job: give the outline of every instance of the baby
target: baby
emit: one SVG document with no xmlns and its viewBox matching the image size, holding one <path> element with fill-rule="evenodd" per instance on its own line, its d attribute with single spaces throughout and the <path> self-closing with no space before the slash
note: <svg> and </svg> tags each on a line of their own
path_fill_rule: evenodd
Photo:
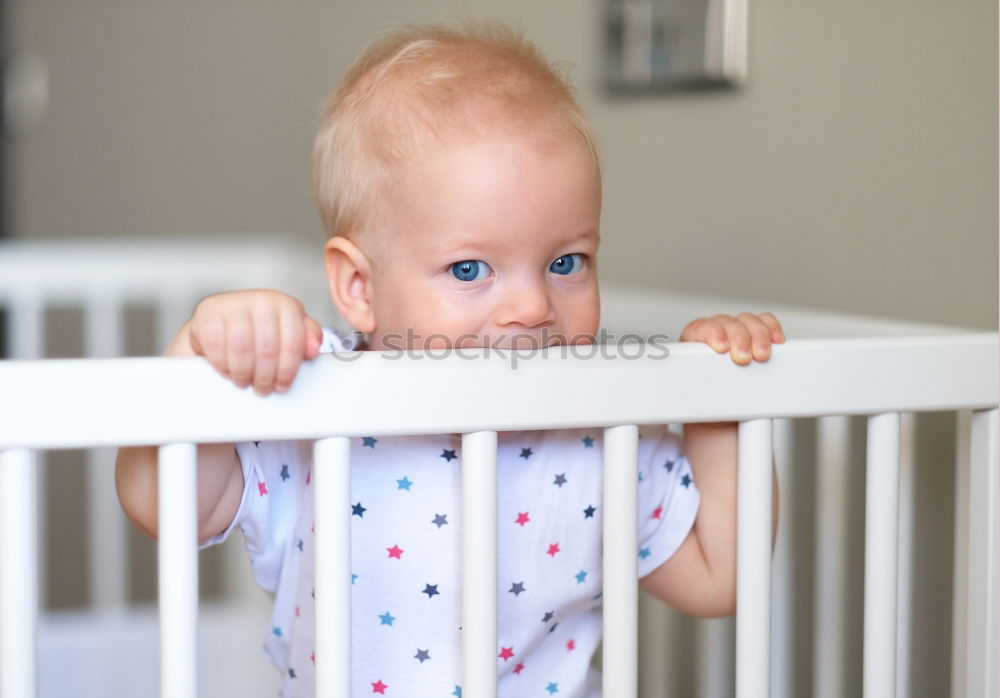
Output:
<svg viewBox="0 0 1000 698">
<path fill-rule="evenodd" d="M 602 184 L 593 135 L 566 83 L 532 46 L 499 25 L 467 29 L 419 28 L 397 32 L 364 51 L 327 105 L 315 146 L 315 181 L 321 215 L 330 237 L 324 251 L 332 302 L 361 338 L 349 348 L 518 347 L 594 342 L 600 318 L 596 267 Z M 461 440 L 457 435 L 352 439 L 353 695 L 461 696 L 459 541 Z M 601 430 L 502 432 L 498 447 L 498 667 L 500 696 L 598 696 L 601 690 L 589 663 L 601 636 Z M 252 442 L 199 446 L 199 536 L 204 546 L 222 540 L 237 526 L 243 531 L 257 581 L 276 596 L 266 647 L 284 675 L 283 697 L 314 696 L 312 490 L 309 442 Z M 735 609 L 736 426 L 729 424 L 687 424 L 682 442 L 663 427 L 641 429 L 638 564 L 641 587 L 682 611 L 702 616 L 730 615 Z M 308 316 L 300 302 L 279 292 L 256 290 L 216 295 L 203 300 L 168 348 L 167 355 L 202 355 L 239 387 L 252 386 L 259 395 L 289 390 L 300 363 L 346 343 Z M 785 340 L 772 314 L 697 319 L 683 329 L 681 341 L 703 341 L 740 364 L 768 360 L 771 344 Z M 123 507 L 135 525 L 155 537 L 157 524 L 155 450 L 129 447 L 118 454 L 117 483 Z M 476 386 L 466 386 L 472 410 Z"/>
</svg>

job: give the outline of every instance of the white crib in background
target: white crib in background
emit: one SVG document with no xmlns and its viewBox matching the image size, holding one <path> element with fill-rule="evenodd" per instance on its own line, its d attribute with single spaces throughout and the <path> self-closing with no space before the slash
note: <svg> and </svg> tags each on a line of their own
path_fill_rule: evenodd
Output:
<svg viewBox="0 0 1000 698">
<path fill-rule="evenodd" d="M 162 583 L 164 696 L 193 696 L 196 658 L 191 640 L 197 605 L 197 559 L 191 544 L 190 493 L 180 474 L 191 473 L 190 448 L 179 444 L 223 440 L 302 437 L 318 440 L 317 488 L 346 503 L 345 437 L 372 434 L 462 432 L 468 540 L 496 540 L 489 466 L 496 430 L 582 425 L 607 428 L 605 522 L 615 545 L 606 545 L 607 637 L 604 674 L 635 685 L 634 450 L 635 424 L 735 419 L 741 421 L 739 604 L 735 662 L 718 661 L 699 683 L 700 695 L 759 696 L 791 696 L 791 607 L 787 598 L 794 568 L 785 536 L 808 513 L 782 503 L 783 513 L 773 565 L 768 563 L 771 441 L 781 482 L 791 476 L 790 418 L 830 415 L 868 415 L 864 669 L 865 697 L 920 695 L 906 681 L 910 625 L 908 564 L 913 516 L 911 411 L 959 410 L 951 694 L 959 697 L 997 694 L 997 336 L 768 304 L 794 339 L 767 364 L 740 369 L 699 346 L 672 345 L 669 361 L 553 358 L 520 362 L 516 372 L 502 359 L 388 362 L 373 354 L 347 365 L 328 357 L 306 367 L 292 394 L 260 400 L 223 382 L 200 360 L 0 362 L 0 444 L 4 498 L 0 503 L 0 625 L 0 692 L 4 696 L 34 695 L 33 618 L 37 597 L 32 449 L 95 447 L 92 539 L 111 570 L 93 572 L 96 612 L 83 617 L 96 627 L 121 629 L 120 638 L 153 621 L 148 611 L 125 611 L 123 520 L 114 501 L 108 446 L 143 443 L 175 444 L 161 451 L 171 461 L 163 487 L 163 515 L 179 517 L 176 529 L 164 520 L 161 554 L 179 557 Z M 310 309 L 325 307 L 319 253 L 296 246 L 242 240 L 246 259 L 232 258 L 233 243 L 121 244 L 88 241 L 82 245 L 0 244 L 0 300 L 9 311 L 10 347 L 17 358 L 41 357 L 42 310 L 52 304 L 72 303 L 85 309 L 89 355 L 122 354 L 120 308 L 139 301 L 160 307 L 161 348 L 200 296 L 226 287 L 280 287 L 305 298 Z M 817 575 L 813 694 L 847 696 L 837 679 L 845 610 L 838 580 L 846 560 L 844 537 L 835 523 L 850 514 L 844 490 L 846 417 L 822 416 L 817 431 Z M 677 332 L 684 321 L 699 315 L 746 310 L 746 302 L 626 289 L 604 289 L 604 325 L 614 332 Z M 496 656 L 492 595 L 491 560 L 468 555 L 464 696 L 490 695 Z M 349 595 L 343 545 L 348 517 L 316 521 L 325 562 L 317 561 L 321 657 L 338 657 L 337 644 L 350 648 L 345 623 L 330 619 Z M 515 383 L 523 402 L 495 401 L 472 414 L 425 389 L 434 381 L 473 378 L 486 393 L 507 394 Z M 202 606 L 202 632 L 246 627 L 245 606 Z M 42 646 L 70 647 L 81 626 L 58 622 L 63 613 L 43 613 Z M 725 657 L 731 628 L 725 622 L 708 625 L 702 652 Z M 342 390 L 365 384 L 349 407 L 324 401 L 324 391 L 334 383 Z M 203 397 L 195 408 L 175 415 L 168 406 L 193 390 Z M 387 408 L 372 385 L 392 385 L 401 398 Z M 320 661 L 321 681 L 336 681 L 344 667 Z M 569 390 L 570 399 L 555 403 L 543 380 Z M 643 684 L 643 695 L 670 695 L 668 686 Z M 131 406 L 144 395 L 159 396 L 139 415 Z M 312 416 L 321 401 L 326 409 L 321 423 Z M 204 683 L 201 695 L 225 695 Z M 151 646 L 141 660 L 156 666 Z M 633 695 L 619 688 L 607 697 Z M 322 695 L 348 695 L 342 687 Z M 102 414 L 94 419 L 95 394 Z M 128 685 L 122 695 L 142 694 Z"/>
</svg>

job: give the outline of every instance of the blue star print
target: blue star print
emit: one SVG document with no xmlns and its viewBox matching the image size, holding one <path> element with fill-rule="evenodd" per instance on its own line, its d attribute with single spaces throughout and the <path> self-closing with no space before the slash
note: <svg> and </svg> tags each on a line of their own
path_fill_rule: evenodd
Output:
<svg viewBox="0 0 1000 698">
<path fill-rule="evenodd" d="M 422 663 L 426 660 L 430 659 L 429 650 L 423 650 L 418 648 L 415 656 L 414 657 Z"/>
<path fill-rule="evenodd" d="M 585 518 L 593 518 L 596 508 L 592 505 L 590 505 L 585 509 L 583 511 Z"/>
<path fill-rule="evenodd" d="M 360 501 L 356 504 L 352 505 L 352 515 L 356 515 L 363 519 L 363 514 L 367 509 L 363 507 Z"/>
<path fill-rule="evenodd" d="M 431 523 L 435 525 L 440 529 L 440 527 L 448 523 L 446 515 L 435 514 L 434 520 Z"/>
<path fill-rule="evenodd" d="M 553 483 L 561 488 L 563 484 L 567 483 L 567 480 L 564 473 L 560 474 L 557 474 Z"/>
<path fill-rule="evenodd" d="M 692 482 L 691 477 L 687 474 L 685 474 L 682 479 L 681 483 L 685 488 L 689 488 L 689 487 Z"/>
<path fill-rule="evenodd" d="M 457 458 L 455 450 L 444 449 L 440 457 L 445 458 L 446 462 L 450 462 L 450 460 Z"/>
<path fill-rule="evenodd" d="M 533 453 L 532 449 L 529 447 L 525 448 L 522 448 L 519 456 L 527 460 Z"/>
<path fill-rule="evenodd" d="M 508 593 L 513 593 L 517 597 L 521 593 L 525 591 L 523 582 L 516 583 L 512 583 L 512 586 Z"/>
<path fill-rule="evenodd" d="M 650 556 L 651 552 L 648 547 L 640 548 L 639 553 L 639 558 L 644 559 Z"/>
<path fill-rule="evenodd" d="M 282 631 L 280 627 L 275 626 L 274 628 L 273 626 L 272 633 L 277 637 L 282 637 Z"/>
<path fill-rule="evenodd" d="M 395 619 L 387 610 L 385 613 L 379 616 L 381 622 L 380 625 L 387 625 L 391 627 L 393 622 Z"/>
<path fill-rule="evenodd" d="M 437 589 L 437 585 L 425 584 L 425 588 L 422 593 L 427 594 L 429 599 L 436 595 L 440 593 Z"/>
<path fill-rule="evenodd" d="M 542 620 L 543 623 L 545 623 L 552 619 L 554 616 L 554 612 L 550 611 L 547 611 L 544 616 Z"/>
<path fill-rule="evenodd" d="M 586 448 L 592 448 L 593 446 L 593 442 L 594 442 L 593 438 L 588 435 L 582 438 L 582 440 Z"/>
<path fill-rule="evenodd" d="M 290 479 L 289 468 L 288 464 L 283 464 L 280 474 L 282 481 L 286 481 Z"/>
<path fill-rule="evenodd" d="M 461 698 L 462 694 L 462 690 L 460 686 L 456 685 L 455 689 L 451 695 L 456 697 L 457 698 Z"/>
<path fill-rule="evenodd" d="M 547 685 L 546 689 L 550 694 L 554 694 L 558 692 L 558 683 L 551 682 Z"/>
<path fill-rule="evenodd" d="M 361 445 L 364 447 L 369 447 L 374 449 L 376 444 L 378 440 L 372 437 L 362 437 L 363 444 Z"/>
<path fill-rule="evenodd" d="M 664 464 L 664 469 L 665 467 L 668 472 L 671 472 L 676 461 L 668 459 Z"/>
<path fill-rule="evenodd" d="M 397 489 L 409 491 L 412 484 L 405 475 L 402 479 L 397 480 L 398 487 Z"/>
<path fill-rule="evenodd" d="M 576 579 L 578 584 L 582 583 L 586 580 L 587 572 L 582 570 L 575 575 L 574 575 Z"/>
</svg>

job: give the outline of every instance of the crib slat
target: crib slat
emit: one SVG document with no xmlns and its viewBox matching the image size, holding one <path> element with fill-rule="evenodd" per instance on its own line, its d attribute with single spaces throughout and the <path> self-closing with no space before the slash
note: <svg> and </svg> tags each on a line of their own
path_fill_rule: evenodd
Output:
<svg viewBox="0 0 1000 698">
<path fill-rule="evenodd" d="M 334 698 L 351 698 L 351 571 L 350 440 L 346 437 L 332 437 L 316 441 L 314 448 L 314 468 L 312 473 L 315 499 L 315 588 L 316 695 Z"/>
<path fill-rule="evenodd" d="M 120 608 L 125 605 L 127 595 L 126 582 L 127 578 L 126 551 L 127 545 L 125 519 L 121 513 L 114 485 L 114 449 L 90 449 L 87 454 L 88 540 L 92 553 L 89 569 L 90 591 L 93 605 L 98 609 Z M 84 306 L 85 348 L 86 356 L 92 358 L 112 358 L 124 355 L 124 328 L 122 299 L 107 291 L 88 296 Z"/>
<path fill-rule="evenodd" d="M 850 512 L 850 458 L 851 422 L 848 416 L 826 416 L 816 420 L 815 471 L 815 567 L 812 695 L 816 698 L 840 698 L 849 693 L 845 684 L 847 597 L 848 533 L 847 523 Z"/>
<path fill-rule="evenodd" d="M 896 695 L 896 646 L 898 509 L 900 449 L 900 413 L 884 413 L 868 417 L 868 429 L 866 485 L 864 619 L 863 695 L 867 698 L 890 698 Z"/>
<path fill-rule="evenodd" d="M 494 698 L 497 694 L 497 523 L 496 478 L 497 435 L 494 430 L 463 434 L 461 455 L 462 471 L 462 646 L 463 653 L 462 695 L 472 698 Z"/>
<path fill-rule="evenodd" d="M 795 506 L 797 499 L 794 495 L 794 422 L 789 419 L 774 419 L 773 424 L 773 442 L 775 467 L 779 484 L 780 513 L 772 563 L 771 617 L 772 633 L 771 668 L 771 698 L 792 698 L 794 692 L 793 683 L 794 652 L 793 639 L 794 616 L 793 612 L 794 584 L 793 533 L 800 514 Z"/>
<path fill-rule="evenodd" d="M 196 695 L 197 679 L 198 560 L 197 553 L 197 457 L 195 444 L 171 444 L 159 448 L 158 484 L 159 488 L 159 541 L 158 558 L 161 658 L 161 698 L 189 698 Z"/>
<path fill-rule="evenodd" d="M 0 481 L 4 482 L 0 490 L 0 534 L 2 541 L 0 560 L 0 689 L 0 695 L 32 698 L 36 695 L 37 675 L 38 560 L 37 553 L 36 468 L 33 450 L 13 449 L 0 452 Z"/>
<path fill-rule="evenodd" d="M 637 692 L 638 610 L 638 515 L 637 510 L 638 480 L 638 427 L 633 424 L 604 428 L 603 558 L 603 603 L 604 637 L 602 654 L 603 695 L 634 698 Z"/>
<path fill-rule="evenodd" d="M 956 417 L 955 497 L 952 612 L 951 696 L 966 696 L 966 673 L 965 668 L 967 629 L 967 601 L 969 562 L 968 553 L 969 531 L 969 493 L 970 456 L 972 437 L 972 410 L 959 410 Z"/>
<path fill-rule="evenodd" d="M 770 419 L 756 419 L 739 422 L 738 467 L 737 540 L 736 698 L 766 698 L 770 688 L 770 624 L 772 493 L 772 423 Z"/>
<path fill-rule="evenodd" d="M 968 510 L 968 562 L 965 679 L 967 696 L 996 696 L 999 688 L 997 663 L 998 645 L 998 562 L 997 541 L 1000 519 L 998 515 L 1000 476 L 998 472 L 998 409 L 973 411 L 971 426 Z"/>
<path fill-rule="evenodd" d="M 896 693 L 899 698 L 908 698 L 910 694 L 910 664 L 912 624 L 913 554 L 915 519 L 915 455 L 916 413 L 901 413 L 900 420 L 900 471 L 899 490 L 897 586 L 896 682 Z"/>
<path fill-rule="evenodd" d="M 9 326 L 7 335 L 11 343 L 10 350 L 11 358 L 24 360 L 40 358 L 43 354 L 44 348 L 44 302 L 41 297 L 29 296 L 18 296 L 13 299 L 10 308 L 8 322 Z"/>
</svg>

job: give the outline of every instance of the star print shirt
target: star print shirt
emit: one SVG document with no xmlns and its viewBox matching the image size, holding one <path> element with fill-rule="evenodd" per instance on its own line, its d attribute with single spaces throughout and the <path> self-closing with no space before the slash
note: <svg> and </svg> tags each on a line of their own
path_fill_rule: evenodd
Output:
<svg viewBox="0 0 1000 698">
<path fill-rule="evenodd" d="M 439 698 L 461 695 L 460 435 L 365 437 L 351 440 L 351 511 L 353 564 L 352 609 L 352 694 Z M 509 698 L 555 695 L 592 698 L 600 695 L 599 682 L 589 664 L 601 637 L 602 430 L 518 431 L 498 436 L 498 695 Z M 245 481 L 243 499 L 231 528 L 242 528 L 256 580 L 275 595 L 271 627 L 264 645 L 284 676 L 283 698 L 312 697 L 315 691 L 312 456 L 310 442 L 285 441 L 237 444 Z M 640 429 L 639 456 L 639 547 L 636 552 L 640 578 L 656 569 L 678 549 L 693 525 L 700 498 L 676 436 L 661 426 Z"/>
</svg>

